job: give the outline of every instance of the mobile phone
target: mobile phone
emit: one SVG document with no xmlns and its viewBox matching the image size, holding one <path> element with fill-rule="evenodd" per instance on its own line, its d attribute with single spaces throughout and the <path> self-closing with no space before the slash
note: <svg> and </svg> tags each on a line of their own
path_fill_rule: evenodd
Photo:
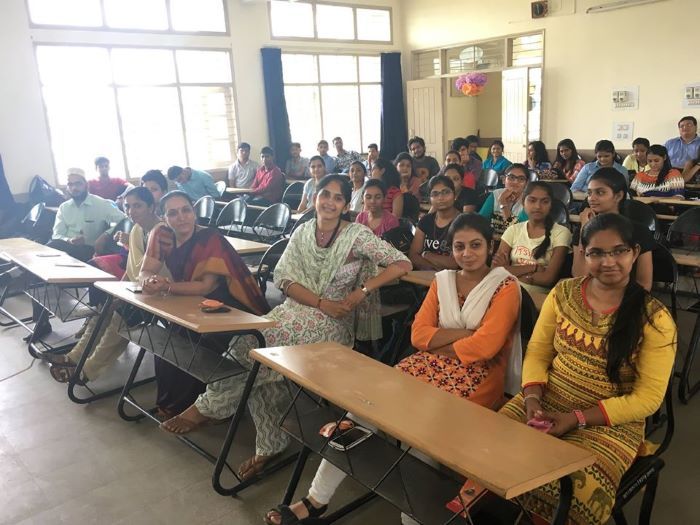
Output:
<svg viewBox="0 0 700 525">
<path fill-rule="evenodd" d="M 125 288 L 129 291 L 136 294 L 142 293 L 142 287 L 139 285 L 133 284 L 135 285 L 128 286 Z"/>
<path fill-rule="evenodd" d="M 201 311 L 205 313 L 225 313 L 231 311 L 231 308 L 228 307 L 224 305 L 225 306 L 213 307 L 201 307 Z"/>
<path fill-rule="evenodd" d="M 358 445 L 373 435 L 372 431 L 363 427 L 356 426 L 345 431 L 329 442 L 329 446 L 340 451 L 347 451 Z"/>
<path fill-rule="evenodd" d="M 547 433 L 553 425 L 551 421 L 533 418 L 527 422 L 527 425 L 540 431 Z"/>
</svg>

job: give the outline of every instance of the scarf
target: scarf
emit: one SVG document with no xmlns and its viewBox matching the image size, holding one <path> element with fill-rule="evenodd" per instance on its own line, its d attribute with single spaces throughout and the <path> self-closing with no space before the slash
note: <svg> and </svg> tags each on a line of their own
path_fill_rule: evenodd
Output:
<svg viewBox="0 0 700 525">
<path fill-rule="evenodd" d="M 476 330 L 480 325 L 489 304 L 498 286 L 506 279 L 513 276 L 502 267 L 495 267 L 487 274 L 478 285 L 471 290 L 460 309 L 457 293 L 455 270 L 445 270 L 438 272 L 435 276 L 440 307 L 439 312 L 439 327 L 446 328 Z M 507 360 L 505 383 L 505 391 L 513 395 L 520 391 L 522 371 L 522 353 L 520 333 L 520 322 L 519 317 L 512 331 L 512 345 Z"/>
</svg>

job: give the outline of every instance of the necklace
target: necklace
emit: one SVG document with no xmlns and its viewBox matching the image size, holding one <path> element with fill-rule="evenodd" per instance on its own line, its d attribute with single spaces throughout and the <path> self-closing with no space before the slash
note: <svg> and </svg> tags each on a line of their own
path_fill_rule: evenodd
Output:
<svg viewBox="0 0 700 525">
<path fill-rule="evenodd" d="M 318 221 L 316 224 L 316 232 L 317 242 L 318 246 L 326 248 L 333 242 L 340 227 L 343 218 L 339 218 L 338 222 L 332 232 L 327 242 L 326 241 L 326 235 L 328 232 L 321 231 L 318 227 Z"/>
</svg>

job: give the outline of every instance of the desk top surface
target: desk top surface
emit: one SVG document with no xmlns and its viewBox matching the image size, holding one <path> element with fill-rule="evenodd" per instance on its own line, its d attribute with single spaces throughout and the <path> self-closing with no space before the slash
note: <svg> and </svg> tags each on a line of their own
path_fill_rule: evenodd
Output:
<svg viewBox="0 0 700 525">
<path fill-rule="evenodd" d="M 0 240 L 0 257 L 18 265 L 47 283 L 52 284 L 91 284 L 97 281 L 117 280 L 114 276 L 70 256 L 64 252 L 24 239 L 17 238 Z"/>
<path fill-rule="evenodd" d="M 227 187 L 225 191 L 225 193 L 234 194 L 244 194 L 251 193 L 252 190 L 249 188 L 235 188 Z"/>
<path fill-rule="evenodd" d="M 671 252 L 678 265 L 696 267 L 700 268 L 700 252 L 695 251 L 691 251 L 680 249 L 672 249 Z"/>
<path fill-rule="evenodd" d="M 276 322 L 233 308 L 229 312 L 221 313 L 203 313 L 199 306 L 204 297 L 198 296 L 175 296 L 148 295 L 141 293 L 135 293 L 127 289 L 135 287 L 135 283 L 120 281 L 115 282 L 102 282 L 96 283 L 96 287 L 119 299 L 167 320 L 201 334 L 228 332 L 239 330 L 260 329 L 274 327 Z"/>
<path fill-rule="evenodd" d="M 264 253 L 272 246 L 268 244 L 250 240 L 227 236 L 226 239 L 233 248 L 241 255 L 257 253 Z"/>
<path fill-rule="evenodd" d="M 288 347 L 277 347 L 253 350 L 250 356 L 311 391 L 350 412 L 461 474 L 474 479 L 500 496 L 509 499 L 588 466 L 594 462 L 594 455 L 588 451 L 538 431 L 471 402 L 464 400 L 336 343 L 318 343 Z"/>
</svg>

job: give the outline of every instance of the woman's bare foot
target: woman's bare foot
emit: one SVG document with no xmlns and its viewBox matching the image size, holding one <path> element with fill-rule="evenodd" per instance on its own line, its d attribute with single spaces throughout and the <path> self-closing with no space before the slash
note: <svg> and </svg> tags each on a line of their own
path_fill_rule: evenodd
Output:
<svg viewBox="0 0 700 525">
<path fill-rule="evenodd" d="M 312 513 L 314 518 L 320 516 L 327 510 L 327 505 L 322 505 L 309 496 L 308 496 L 286 508 L 293 513 L 299 521 L 309 517 Z M 265 517 L 265 522 L 269 525 L 282 525 L 283 521 L 283 517 L 280 507 L 278 509 L 269 510 Z M 309 511 L 313 508 L 313 512 Z M 307 506 L 310 505 L 311 509 Z"/>
<path fill-rule="evenodd" d="M 189 433 L 210 422 L 212 419 L 200 413 L 196 406 L 192 405 L 180 414 L 167 420 L 160 424 L 160 428 L 168 432 L 179 434 Z"/>
<path fill-rule="evenodd" d="M 256 455 L 241 463 L 238 469 L 238 475 L 242 482 L 257 475 L 263 471 L 268 462 L 279 455 L 279 453 L 271 455 Z"/>
</svg>

